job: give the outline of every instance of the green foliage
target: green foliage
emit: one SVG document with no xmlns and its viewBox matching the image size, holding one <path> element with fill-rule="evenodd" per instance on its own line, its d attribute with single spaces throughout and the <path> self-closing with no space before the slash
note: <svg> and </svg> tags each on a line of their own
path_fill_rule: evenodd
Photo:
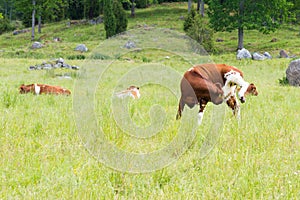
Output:
<svg viewBox="0 0 300 200">
<path fill-rule="evenodd" d="M 122 6 L 121 2 L 118 0 L 114 0 L 113 3 L 113 11 L 116 21 L 116 34 L 121 33 L 126 31 L 128 22 L 126 13 Z"/>
<path fill-rule="evenodd" d="M 106 33 L 106 38 L 108 38 L 114 36 L 116 33 L 116 20 L 113 12 L 113 8 L 112 1 L 110 0 L 104 0 L 104 25 Z"/>
<path fill-rule="evenodd" d="M 196 14 L 195 8 L 194 10 L 193 7 L 190 12 L 189 12 L 187 17 L 184 22 L 184 25 L 183 30 L 186 32 L 193 26 Z"/>
<path fill-rule="evenodd" d="M 84 14 L 85 18 L 92 19 L 98 17 L 100 14 L 100 6 L 101 4 L 99 0 L 85 0 L 84 3 Z"/>
<path fill-rule="evenodd" d="M 111 59 L 109 56 L 101 54 L 97 52 L 93 53 L 90 57 L 91 59 L 100 60 L 106 60 Z"/>
<path fill-rule="evenodd" d="M 148 5 L 148 0 L 135 0 L 136 6 L 138 8 L 146 8 Z"/>
<path fill-rule="evenodd" d="M 265 1 L 257 1 L 259 0 L 251 1 L 240 0 L 224 1 L 221 4 L 219 0 L 211 0 L 209 4 L 209 10 L 208 14 L 210 18 L 210 22 L 216 31 L 230 31 L 235 30 L 241 27 L 245 29 L 252 30 L 258 30 L 264 33 L 268 33 L 277 29 L 282 21 L 286 20 L 289 13 L 288 10 L 291 4 L 288 4 L 285 0 Z"/>
<path fill-rule="evenodd" d="M 192 9 L 188 16 L 184 22 L 184 30 L 188 36 L 195 40 L 204 47 L 204 49 L 208 52 L 213 52 L 215 51 L 213 38 L 214 33 L 212 29 L 210 28 L 208 23 L 206 19 L 204 18 L 193 9 Z"/>
<path fill-rule="evenodd" d="M 4 18 L 0 18 L 0 34 L 2 34 L 2 33 L 14 30 L 14 26 L 10 23 L 8 19 Z"/>
<path fill-rule="evenodd" d="M 67 56 L 67 59 L 72 60 L 84 60 L 85 59 L 85 55 L 79 54 L 80 55 L 76 54 L 78 55 L 71 55 Z"/>
<path fill-rule="evenodd" d="M 278 79 L 280 85 L 283 86 L 288 86 L 289 84 L 289 82 L 286 76 L 285 75 L 282 79 Z"/>
</svg>

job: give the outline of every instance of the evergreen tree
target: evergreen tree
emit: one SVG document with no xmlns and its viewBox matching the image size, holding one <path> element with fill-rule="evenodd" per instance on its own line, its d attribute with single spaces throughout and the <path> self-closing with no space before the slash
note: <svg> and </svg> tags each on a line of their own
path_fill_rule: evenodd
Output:
<svg viewBox="0 0 300 200">
<path fill-rule="evenodd" d="M 123 9 L 122 4 L 119 0 L 114 0 L 113 5 L 113 11 L 116 21 L 116 34 L 126 31 L 128 22 L 125 10 Z"/>
<path fill-rule="evenodd" d="M 104 25 L 106 33 L 106 38 L 112 37 L 112 36 L 116 34 L 116 20 L 113 11 L 112 1 L 110 0 L 105 0 L 103 1 L 104 11 Z"/>
</svg>

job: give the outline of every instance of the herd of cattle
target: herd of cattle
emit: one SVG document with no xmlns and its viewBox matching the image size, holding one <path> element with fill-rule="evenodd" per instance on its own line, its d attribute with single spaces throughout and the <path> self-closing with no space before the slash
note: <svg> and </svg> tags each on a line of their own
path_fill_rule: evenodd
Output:
<svg viewBox="0 0 300 200">
<path fill-rule="evenodd" d="M 205 108 L 208 102 L 211 102 L 217 105 L 226 102 L 228 106 L 232 109 L 234 115 L 239 118 L 240 114 L 240 106 L 239 101 L 243 104 L 246 100 L 245 96 L 249 94 L 257 96 L 258 94 L 256 87 L 253 83 L 249 83 L 244 80 L 242 71 L 235 67 L 224 64 L 215 64 L 210 63 L 206 64 L 202 64 L 194 66 L 185 72 L 180 84 L 181 94 L 176 119 L 180 119 L 185 105 L 187 105 L 191 108 L 199 104 L 200 107 L 198 115 L 198 124 L 201 124 Z M 20 94 L 28 93 L 39 94 L 59 94 L 70 95 L 71 91 L 62 87 L 43 84 L 35 84 L 26 85 L 22 84 L 19 89 Z M 131 86 L 125 90 L 115 94 L 116 97 L 120 98 L 131 97 L 135 99 L 140 98 L 139 87 Z M 236 94 L 238 96 L 239 102 L 237 99 Z"/>
</svg>

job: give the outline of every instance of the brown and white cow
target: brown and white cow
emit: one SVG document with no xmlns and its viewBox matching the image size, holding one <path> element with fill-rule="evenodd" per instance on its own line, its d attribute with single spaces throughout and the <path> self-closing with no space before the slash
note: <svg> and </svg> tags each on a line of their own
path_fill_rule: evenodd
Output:
<svg viewBox="0 0 300 200">
<path fill-rule="evenodd" d="M 239 100 L 243 103 L 245 102 L 245 95 L 250 94 L 257 96 L 258 94 L 256 87 L 253 83 L 250 84 L 243 79 L 243 74 L 240 70 L 235 67 L 224 64 L 218 64 L 209 63 L 197 65 L 193 67 L 186 71 L 180 85 L 181 89 L 181 96 L 178 108 L 176 119 L 180 118 L 185 105 L 186 104 L 192 109 L 196 104 L 200 104 L 200 108 L 198 116 L 198 124 L 201 124 L 205 108 L 208 102 L 211 102 L 217 105 L 222 103 L 222 102 L 226 101 L 228 106 L 232 109 L 234 115 L 236 115 L 239 119 L 240 113 L 240 107 L 239 103 L 236 98 L 236 93 L 238 93 Z"/>
<path fill-rule="evenodd" d="M 44 84 L 40 84 L 34 83 L 36 84 L 32 84 L 26 85 L 22 84 L 19 88 L 19 92 L 22 94 L 29 93 L 33 93 L 37 95 L 42 94 L 60 94 L 69 95 L 71 94 L 70 90 L 66 89 L 63 88 L 59 86 L 55 86 Z"/>
<path fill-rule="evenodd" d="M 140 96 L 139 87 L 133 86 L 128 87 L 126 90 L 124 90 L 115 94 L 117 97 L 123 99 L 121 98 L 132 97 L 133 99 L 137 99 L 141 97 Z"/>
</svg>

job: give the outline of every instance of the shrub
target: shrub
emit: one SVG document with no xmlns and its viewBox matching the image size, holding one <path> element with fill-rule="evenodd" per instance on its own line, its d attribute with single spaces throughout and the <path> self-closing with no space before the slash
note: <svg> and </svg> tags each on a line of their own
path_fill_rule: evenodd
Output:
<svg viewBox="0 0 300 200">
<path fill-rule="evenodd" d="M 67 59 L 72 60 L 84 60 L 85 58 L 85 56 L 83 55 L 71 55 L 67 56 Z"/>
<path fill-rule="evenodd" d="M 183 26 L 184 24 L 183 30 L 186 32 L 192 27 L 195 19 L 196 13 L 197 12 L 193 9 L 191 9 L 191 10 L 188 14 L 187 18 L 185 20 Z"/>
<path fill-rule="evenodd" d="M 0 18 L 0 34 L 14 30 L 14 26 L 10 23 L 8 19 L 4 18 Z"/>
<path fill-rule="evenodd" d="M 204 19 L 201 15 L 198 14 L 192 9 L 184 23 L 184 30 L 188 36 L 195 40 L 204 47 L 207 52 L 213 52 L 215 51 L 213 39 L 213 31 L 209 26 L 208 21 Z"/>
<path fill-rule="evenodd" d="M 148 0 L 137 0 L 135 1 L 136 3 L 136 7 L 139 8 L 146 8 L 148 4 Z"/>
<path fill-rule="evenodd" d="M 288 81 L 287 77 L 284 76 L 282 79 L 278 79 L 279 83 L 281 86 L 285 86 L 289 85 L 289 81 Z"/>
</svg>

